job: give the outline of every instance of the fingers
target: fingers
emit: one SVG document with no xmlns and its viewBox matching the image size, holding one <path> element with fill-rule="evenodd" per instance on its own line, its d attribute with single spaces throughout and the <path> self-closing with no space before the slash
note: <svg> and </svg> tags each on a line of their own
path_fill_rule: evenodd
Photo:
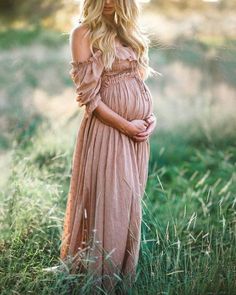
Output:
<svg viewBox="0 0 236 295">
<path fill-rule="evenodd" d="M 149 125 L 153 124 L 155 122 L 155 118 L 147 118 L 149 119 L 145 119 L 145 120 L 148 124 Z"/>
<path fill-rule="evenodd" d="M 155 121 L 155 117 L 153 116 L 150 117 L 146 120 L 149 124 Z"/>
<path fill-rule="evenodd" d="M 139 138 L 147 136 L 150 136 L 154 130 L 154 125 L 150 124 L 149 126 L 145 131 L 137 133 L 135 136 L 139 137 Z"/>
<path fill-rule="evenodd" d="M 149 132 L 145 132 L 147 131 L 143 132 L 142 134 L 139 133 L 135 135 L 137 138 L 143 138 L 149 136 L 150 136 L 151 133 Z"/>
<path fill-rule="evenodd" d="M 132 139 L 137 142 L 140 142 L 148 140 L 149 137 L 152 133 L 155 128 L 156 123 L 156 119 L 154 115 L 152 113 L 150 116 L 145 119 L 143 119 L 143 124 L 146 128 L 146 130 L 141 131 L 132 136 Z"/>
<path fill-rule="evenodd" d="M 143 138 L 140 138 L 135 136 L 131 138 L 136 142 L 140 142 L 147 141 L 148 140 L 148 136 L 147 136 Z"/>
<path fill-rule="evenodd" d="M 155 119 L 154 121 L 150 122 L 150 123 L 147 130 L 145 131 L 150 130 L 154 130 L 156 123 Z"/>
<path fill-rule="evenodd" d="M 144 121 L 145 128 L 146 127 L 150 124 L 148 122 Z"/>
</svg>

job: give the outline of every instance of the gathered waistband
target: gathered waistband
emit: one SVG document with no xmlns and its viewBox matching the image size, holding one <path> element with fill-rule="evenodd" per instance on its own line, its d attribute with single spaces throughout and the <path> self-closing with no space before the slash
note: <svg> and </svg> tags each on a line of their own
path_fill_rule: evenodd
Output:
<svg viewBox="0 0 236 295">
<path fill-rule="evenodd" d="M 130 69 L 116 74 L 106 74 L 102 76 L 102 79 L 101 88 L 106 88 L 110 86 L 112 84 L 117 83 L 122 80 L 124 79 L 131 78 L 135 78 L 138 82 L 140 89 L 146 100 L 149 100 L 147 91 L 146 86 L 144 82 L 141 78 L 139 73 L 137 67 L 131 67 Z"/>
</svg>

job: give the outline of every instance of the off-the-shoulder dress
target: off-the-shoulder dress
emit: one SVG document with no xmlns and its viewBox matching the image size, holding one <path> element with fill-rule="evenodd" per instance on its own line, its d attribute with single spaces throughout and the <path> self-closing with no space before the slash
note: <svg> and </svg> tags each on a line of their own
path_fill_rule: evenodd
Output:
<svg viewBox="0 0 236 295">
<path fill-rule="evenodd" d="M 69 259 L 82 270 L 91 271 L 102 277 L 101 283 L 113 286 L 119 275 L 130 275 L 134 278 L 139 255 L 142 211 L 141 210 L 141 200 L 145 189 L 148 173 L 148 166 L 150 150 L 149 141 L 136 142 L 117 130 L 101 122 L 93 113 L 100 99 L 114 111 L 128 120 L 147 118 L 153 111 L 153 105 L 151 93 L 140 75 L 136 54 L 131 47 L 116 43 L 116 50 L 117 56 L 110 70 L 105 70 L 102 60 L 102 53 L 98 48 L 88 60 L 81 62 L 71 61 L 71 77 L 75 84 L 77 94 L 76 98 L 80 106 L 85 106 L 85 112 L 78 133 L 73 156 L 72 171 L 63 231 L 60 258 L 65 261 Z"/>
</svg>

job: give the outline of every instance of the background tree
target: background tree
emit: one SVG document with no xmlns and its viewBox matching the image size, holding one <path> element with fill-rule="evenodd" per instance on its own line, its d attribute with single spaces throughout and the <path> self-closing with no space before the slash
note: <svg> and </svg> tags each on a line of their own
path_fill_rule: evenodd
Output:
<svg viewBox="0 0 236 295">
<path fill-rule="evenodd" d="M 29 24 L 40 25 L 42 21 L 49 18 L 53 18 L 58 11 L 62 10 L 72 4 L 72 0 L 67 1 L 63 0 L 27 0 L 23 1 L 15 0 L 0 0 L 0 12 L 1 22 L 6 24 L 10 24 L 16 22 L 21 22 Z"/>
</svg>

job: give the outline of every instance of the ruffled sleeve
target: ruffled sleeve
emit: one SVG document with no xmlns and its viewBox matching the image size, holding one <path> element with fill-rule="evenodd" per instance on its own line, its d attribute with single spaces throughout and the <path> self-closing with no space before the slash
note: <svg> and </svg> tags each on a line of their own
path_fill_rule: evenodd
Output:
<svg viewBox="0 0 236 295">
<path fill-rule="evenodd" d="M 96 50 L 93 55 L 87 60 L 82 62 L 76 61 L 71 61 L 71 66 L 70 75 L 76 87 L 76 91 L 77 95 L 76 100 L 80 107 L 85 106 L 85 117 L 88 118 L 92 113 L 97 106 L 101 98 L 100 94 L 101 82 L 101 76 L 104 69 L 104 65 L 102 59 L 102 54 L 100 50 Z"/>
</svg>

